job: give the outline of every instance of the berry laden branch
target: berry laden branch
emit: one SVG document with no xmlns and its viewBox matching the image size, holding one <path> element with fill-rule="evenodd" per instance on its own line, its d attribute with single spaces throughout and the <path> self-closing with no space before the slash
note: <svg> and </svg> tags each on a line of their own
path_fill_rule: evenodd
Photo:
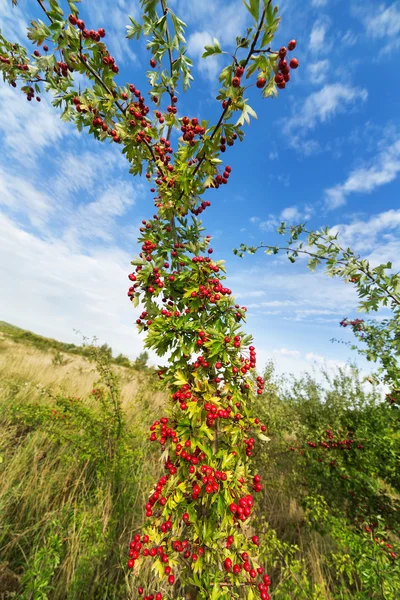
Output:
<svg viewBox="0 0 400 600">
<path fill-rule="evenodd" d="M 115 96 L 116 94 L 111 90 L 109 88 L 98 73 L 89 65 L 86 58 L 82 52 L 82 47 L 80 44 L 79 53 L 79 59 L 81 63 L 84 67 L 92 76 L 104 89 L 110 96 L 114 98 L 114 103 L 125 117 L 127 117 L 127 111 L 125 107 L 121 104 Z M 155 164 L 158 162 L 155 155 L 153 149 L 144 137 L 143 142 L 149 150 L 152 159 Z M 49 19 L 52 24 L 54 22 L 48 11 L 44 5 L 42 0 L 36 0 Z M 77 20 L 72 19 L 70 24 L 76 24 Z M 160 170 L 162 174 L 162 169 L 159 167 Z"/>
<path fill-rule="evenodd" d="M 243 74 L 249 62 L 252 55 L 253 54 L 261 32 L 262 27 L 264 23 L 266 14 L 266 9 L 264 9 L 262 13 L 260 21 L 249 52 L 245 60 L 244 65 L 239 69 L 243 69 Z M 212 140 L 219 130 L 230 107 L 232 100 L 228 99 L 219 120 L 216 125 L 210 137 Z M 196 168 L 194 169 L 193 176 L 196 175 L 206 157 L 204 151 L 200 156 L 200 152 L 197 158 L 198 162 Z M 269 1 L 267 6 L 271 6 L 271 1 Z"/>
<path fill-rule="evenodd" d="M 155 107 L 153 117 L 143 97 L 134 84 L 116 85 L 119 69 L 103 41 L 105 29 L 88 30 L 71 1 L 71 14 L 66 18 L 57 0 L 51 0 L 49 10 L 43 0 L 37 0 L 51 21 L 51 28 L 33 20 L 27 36 L 37 46 L 31 58 L 23 47 L 9 42 L 0 33 L 0 67 L 4 79 L 13 86 L 17 76 L 28 84 L 21 87 L 30 102 L 39 88 L 30 86 L 35 78 L 47 79 L 45 90 L 59 93 L 53 104 L 64 109 L 63 116 L 99 140 L 119 143 L 134 175 L 145 173 L 151 187 L 157 212 L 140 227 L 141 254 L 133 260 L 128 297 L 136 307 L 140 302 L 143 309 L 136 321 L 139 331 L 146 333 L 145 346 L 161 357 L 168 355 L 167 365 L 158 369 L 159 381 L 169 396 L 169 405 L 150 427 L 150 440 L 160 446 L 163 471 L 146 504 L 146 524 L 130 543 L 128 566 L 137 582 L 137 594 L 151 600 L 191 597 L 203 600 L 253 598 L 255 593 L 263 600 L 269 600 L 270 579 L 264 570 L 259 538 L 250 519 L 255 507 L 254 495 L 262 491 L 261 476 L 253 472 L 250 461 L 257 439 L 266 442 L 266 427 L 252 412 L 251 401 L 255 394 L 263 394 L 264 380 L 256 372 L 256 351 L 251 337 L 240 328 L 246 317 L 246 307 L 236 304 L 230 289 L 224 286 L 225 263 L 212 259 L 211 237 L 202 235 L 203 228 L 197 216 L 212 204 L 201 196 L 228 184 L 232 169 L 219 158 L 238 139 L 243 140 L 243 125 L 256 116 L 244 95 L 242 79 L 256 76 L 255 89 L 265 97 L 275 96 L 290 80 L 290 69 L 299 66 L 296 59 L 286 62 L 287 52 L 296 48 L 295 40 L 275 53 L 268 53 L 279 24 L 279 17 L 270 0 L 252 0 L 246 4 L 252 23 L 245 37 L 237 38 L 233 62 L 224 67 L 220 77 L 221 87 L 217 99 L 222 105 L 222 115 L 214 126 L 195 117 L 177 117 L 178 94 L 186 91 L 192 80 L 190 60 L 185 53 L 185 25 L 164 0 L 141 0 L 143 24 L 129 17 L 128 40 L 146 34 L 146 46 L 150 53 L 149 96 Z M 77 92 L 73 74 L 76 70 L 94 80 L 93 87 Z M 215 39 L 212 46 L 205 46 L 204 57 L 225 54 Z M 152 562 L 153 579 L 144 586 L 147 561 Z M 173 148 L 170 140 L 173 130 L 181 132 Z M 162 110 L 164 93 L 171 102 Z M 54 54 L 60 50 L 64 62 L 57 61 Z M 162 69 L 164 59 L 168 61 L 168 72 Z"/>
</svg>

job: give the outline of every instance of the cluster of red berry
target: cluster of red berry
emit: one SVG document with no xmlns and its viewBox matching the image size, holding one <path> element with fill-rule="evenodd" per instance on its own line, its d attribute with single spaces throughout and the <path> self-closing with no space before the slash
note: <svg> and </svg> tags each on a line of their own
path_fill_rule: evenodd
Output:
<svg viewBox="0 0 400 600">
<path fill-rule="evenodd" d="M 253 447 L 255 442 L 254 438 L 250 438 L 243 441 L 246 446 L 246 455 L 249 457 L 251 457 L 253 452 Z"/>
<path fill-rule="evenodd" d="M 4 63 L 2 64 L 12 65 L 13 67 L 23 71 L 27 71 L 29 70 L 29 66 L 28 65 L 24 63 L 20 64 L 12 64 L 12 62 L 10 58 L 6 56 L 2 56 L 1 54 L 0 58 L 0 62 Z"/>
<path fill-rule="evenodd" d="M 68 18 L 70 24 L 77 27 L 82 33 L 82 37 L 85 39 L 91 38 L 94 41 L 98 42 L 105 37 L 106 33 L 104 29 L 100 27 L 97 31 L 91 30 L 86 29 L 85 24 L 83 20 L 79 19 L 72 14 L 70 14 Z"/>
<path fill-rule="evenodd" d="M 218 174 L 216 176 L 214 180 L 213 185 L 214 188 L 218 188 L 222 184 L 226 185 L 230 176 L 232 169 L 230 166 L 226 166 L 222 175 Z"/>
<path fill-rule="evenodd" d="M 226 136 L 221 136 L 220 141 L 220 150 L 223 154 L 226 150 L 226 145 L 230 146 L 234 146 L 234 142 L 237 138 L 237 135 L 234 131 L 230 136 L 229 138 L 224 137 Z"/>
<path fill-rule="evenodd" d="M 351 326 L 356 331 L 361 331 L 363 330 L 363 326 L 364 320 L 360 319 L 349 320 L 347 319 L 342 319 L 342 321 L 340 321 L 340 326 L 345 327 Z"/>
<path fill-rule="evenodd" d="M 182 118 L 182 123 L 181 130 L 183 134 L 183 140 L 189 143 L 190 146 L 194 146 L 196 142 L 196 135 L 200 138 L 205 134 L 205 128 L 200 125 L 197 118 L 188 119 L 190 118 L 186 116 Z"/>
<path fill-rule="evenodd" d="M 275 78 L 274 79 L 276 84 L 279 89 L 284 89 L 287 83 L 290 79 L 290 69 L 297 69 L 299 65 L 298 59 L 294 58 L 291 59 L 289 65 L 286 59 L 287 53 L 289 51 L 293 51 L 296 47 L 296 40 L 291 40 L 288 44 L 287 48 L 285 47 L 281 47 L 278 53 L 276 72 Z M 245 72 L 244 66 L 238 65 L 235 69 L 234 76 L 232 79 L 232 85 L 235 89 L 241 87 L 241 79 Z M 262 89 L 266 86 L 267 80 L 262 74 L 257 78 L 256 85 L 257 88 Z M 228 102 L 226 99 L 223 103 L 224 110 L 228 106 Z"/>
<path fill-rule="evenodd" d="M 286 59 L 288 51 L 294 50 L 296 46 L 296 40 L 291 40 L 288 44 L 287 48 L 285 47 L 280 48 L 278 55 L 277 70 L 276 74 L 274 79 L 276 84 L 279 89 L 284 89 L 289 81 L 290 79 L 290 69 L 297 69 L 299 65 L 298 59 L 292 58 L 288 64 Z"/>
<path fill-rule="evenodd" d="M 393 550 L 393 545 L 387 542 L 383 539 L 376 537 L 374 537 L 374 542 L 379 545 L 382 549 L 384 549 L 389 552 L 389 554 L 392 559 L 396 559 L 397 557 L 396 553 Z M 371 528 L 369 527 L 365 527 L 365 531 L 368 533 L 371 533 Z"/>
</svg>

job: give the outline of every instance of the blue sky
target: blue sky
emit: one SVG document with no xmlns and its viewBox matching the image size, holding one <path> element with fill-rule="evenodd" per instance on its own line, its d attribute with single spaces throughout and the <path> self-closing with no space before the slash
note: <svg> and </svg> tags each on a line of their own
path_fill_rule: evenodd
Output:
<svg viewBox="0 0 400 600">
<path fill-rule="evenodd" d="M 261 363 L 274 357 L 279 371 L 299 372 L 324 362 L 330 368 L 356 357 L 345 346 L 329 342 L 333 337 L 351 340 L 351 333 L 338 328 L 341 318 L 355 315 L 356 297 L 351 286 L 308 271 L 303 260 L 293 266 L 284 258 L 261 255 L 240 259 L 232 255 L 232 248 L 242 243 L 282 243 L 275 230 L 281 219 L 296 223 L 307 220 L 309 228 L 338 227 L 341 240 L 375 263 L 390 260 L 400 262 L 400 79 L 397 75 L 400 45 L 400 2 L 325 0 L 286 0 L 280 4 L 282 23 L 276 39 L 276 48 L 296 37 L 300 67 L 277 100 L 261 100 L 255 90 L 248 93 L 259 120 L 246 129 L 245 143 L 228 150 L 225 161 L 233 167 L 229 185 L 208 193 L 213 206 L 204 214 L 204 224 L 213 238 L 214 257 L 227 260 L 228 282 L 241 304 L 249 307 L 247 330 L 253 332 Z M 126 296 L 130 260 L 137 251 L 136 239 L 141 220 L 153 214 L 149 187 L 143 179 L 132 179 L 118 147 L 99 144 L 62 122 L 45 97 L 41 103 L 28 103 L 22 95 L 0 83 L 0 227 L 2 240 L 0 318 L 43 334 L 70 341 L 80 341 L 73 330 L 111 344 L 114 350 L 134 357 L 143 349 L 134 324 L 139 309 L 133 309 Z M 216 77 L 224 62 L 218 58 L 199 60 L 204 44 L 214 37 L 229 51 L 232 40 L 248 26 L 247 16 L 240 0 L 170 0 L 170 4 L 187 23 L 188 50 L 195 62 L 195 82 L 189 94 L 179 99 L 180 114 L 216 120 L 220 114 L 216 94 Z M 83 16 L 91 28 L 105 27 L 110 48 L 121 68 L 120 83 L 130 82 L 147 91 L 144 74 L 150 57 L 142 45 L 124 39 L 129 14 L 138 17 L 138 1 L 117 0 L 110 13 L 108 0 L 99 0 L 91 18 L 86 10 L 92 3 L 87 0 L 81 3 Z M 40 16 L 35 0 L 21 0 L 19 8 L 11 9 L 11 0 L 0 0 L 0 27 L 8 38 L 23 42 L 25 22 Z"/>
</svg>

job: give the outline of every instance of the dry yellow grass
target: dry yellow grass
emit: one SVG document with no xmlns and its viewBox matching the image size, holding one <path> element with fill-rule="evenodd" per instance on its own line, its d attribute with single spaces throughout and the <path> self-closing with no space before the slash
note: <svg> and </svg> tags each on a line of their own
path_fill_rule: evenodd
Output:
<svg viewBox="0 0 400 600">
<path fill-rule="evenodd" d="M 68 395 L 80 397 L 88 395 L 98 379 L 98 373 L 95 365 L 82 356 L 60 352 L 62 359 L 62 364 L 54 364 L 54 351 L 43 351 L 27 344 L 16 343 L 4 334 L 0 333 L 0 380 L 11 380 L 16 379 L 28 382 L 32 385 L 37 385 L 44 389 L 55 391 L 60 391 Z M 146 398 L 154 408 L 161 406 L 165 400 L 165 395 L 151 388 L 146 374 L 115 365 L 113 365 L 113 369 L 119 376 L 123 409 L 131 409 L 140 402 L 140 398 L 135 397 L 144 393 L 144 387 L 151 396 Z"/>
</svg>

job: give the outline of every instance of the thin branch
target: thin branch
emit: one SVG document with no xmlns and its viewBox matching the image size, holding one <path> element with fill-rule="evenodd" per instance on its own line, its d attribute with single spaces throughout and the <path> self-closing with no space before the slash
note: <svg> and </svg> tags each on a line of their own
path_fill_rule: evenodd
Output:
<svg viewBox="0 0 400 600">
<path fill-rule="evenodd" d="M 329 257 L 319 255 L 306 250 L 290 248 L 291 247 L 279 247 L 261 244 L 261 245 L 255 248 L 256 251 L 263 248 L 267 249 L 290 252 L 293 254 L 304 254 L 314 258 L 325 260 L 329 260 Z M 357 263 L 357 268 L 369 278 L 378 288 L 386 293 L 394 302 L 396 304 L 400 306 L 400 299 L 395 296 L 386 288 L 377 282 L 376 280 L 370 272 L 362 267 Z M 336 263 L 346 266 L 348 263 L 343 260 L 336 260 Z M 340 246 L 336 245 L 343 254 L 347 254 Z M 361 259 L 360 258 L 354 257 L 357 262 Z"/>
</svg>

